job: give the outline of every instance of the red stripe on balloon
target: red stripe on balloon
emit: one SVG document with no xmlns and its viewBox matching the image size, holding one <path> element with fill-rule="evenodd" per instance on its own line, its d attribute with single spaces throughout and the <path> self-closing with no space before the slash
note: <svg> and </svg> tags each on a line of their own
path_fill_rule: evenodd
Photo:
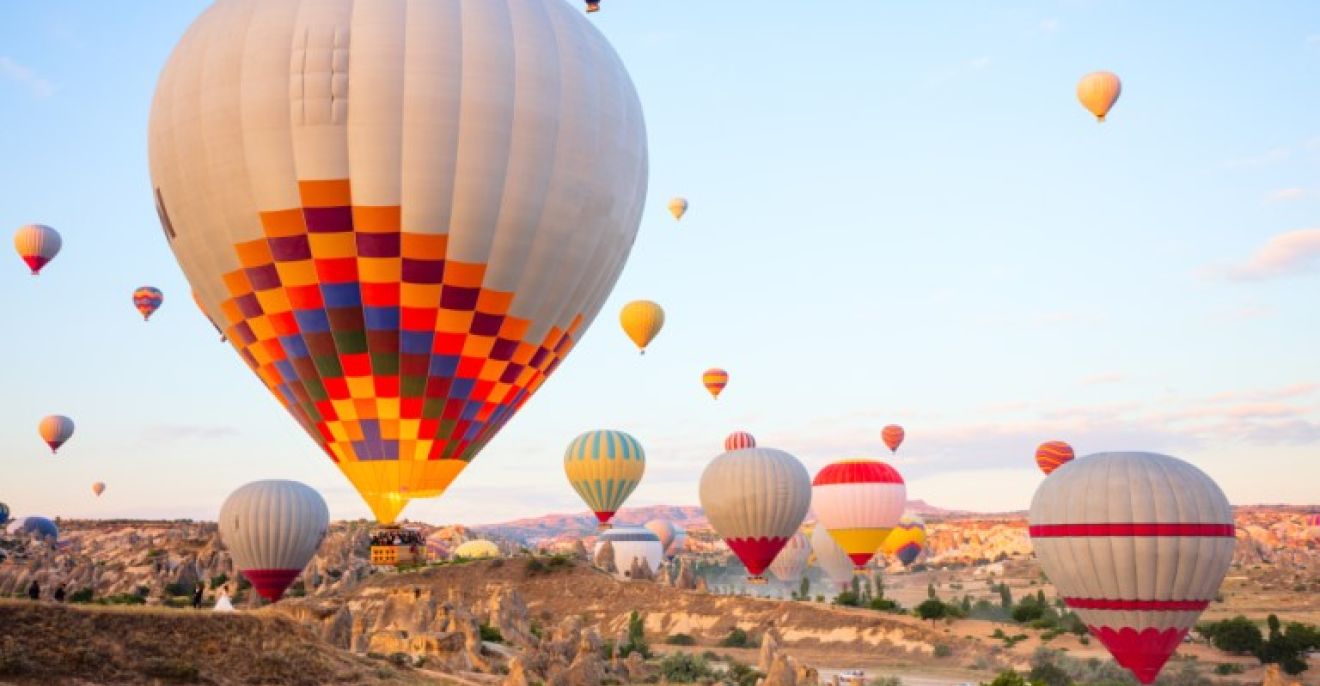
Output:
<svg viewBox="0 0 1320 686">
<path fill-rule="evenodd" d="M 1209 604 L 1209 600 L 1143 600 L 1121 599 L 1091 598 L 1065 598 L 1065 603 L 1072 609 L 1128 611 L 1201 611 L 1207 608 Z"/>
<path fill-rule="evenodd" d="M 1233 524 L 1203 523 L 1093 523 L 1089 524 L 1059 524 L 1037 525 L 1029 527 L 1030 536 L 1034 538 L 1135 536 L 1176 537 L 1235 537 L 1235 530 Z"/>
</svg>

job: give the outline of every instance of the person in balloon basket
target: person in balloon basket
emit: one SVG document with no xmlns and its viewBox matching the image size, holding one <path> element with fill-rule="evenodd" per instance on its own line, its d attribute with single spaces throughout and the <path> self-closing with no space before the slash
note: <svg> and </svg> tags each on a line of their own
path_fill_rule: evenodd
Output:
<svg viewBox="0 0 1320 686">
<path fill-rule="evenodd" d="M 36 579 L 34 579 L 28 588 L 28 597 L 32 600 L 39 600 L 40 596 L 40 587 Z"/>
<path fill-rule="evenodd" d="M 192 607 L 195 609 L 199 609 L 202 603 L 204 592 L 204 587 L 202 582 L 198 581 L 195 587 L 192 600 Z"/>
</svg>

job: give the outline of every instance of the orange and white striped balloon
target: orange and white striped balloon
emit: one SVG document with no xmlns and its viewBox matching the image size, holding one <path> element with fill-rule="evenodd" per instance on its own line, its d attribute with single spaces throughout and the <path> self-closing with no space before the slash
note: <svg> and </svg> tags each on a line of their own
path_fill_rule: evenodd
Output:
<svg viewBox="0 0 1320 686">
<path fill-rule="evenodd" d="M 750 433 L 743 431 L 735 431 L 727 436 L 724 443 L 725 451 L 731 451 L 756 447 L 756 443 L 755 439 Z"/>
<path fill-rule="evenodd" d="M 1214 599 L 1232 559 L 1236 541 L 1232 510 L 1224 494 L 1211 478 L 1189 463 L 1152 452 L 1100 453 L 1080 458 L 1042 482 L 1033 499 L 1029 514 L 1029 532 L 1037 558 L 1069 608 L 1073 609 L 1122 666 L 1128 669 L 1144 684 L 1151 684 L 1206 606 Z"/>
<path fill-rule="evenodd" d="M 29 224 L 19 228 L 14 235 L 14 246 L 20 257 L 29 267 L 33 276 L 38 275 L 42 268 L 58 254 L 62 246 L 62 240 L 60 234 L 54 229 L 48 226 L 40 224 Z"/>
<path fill-rule="evenodd" d="M 729 374 L 725 370 L 717 368 L 712 368 L 705 371 L 702 378 L 703 384 L 712 397 L 717 399 L 727 385 L 729 380 Z"/>
<path fill-rule="evenodd" d="M 881 461 L 866 459 L 840 460 L 826 466 L 816 475 L 812 485 L 812 509 L 819 525 L 824 527 L 852 560 L 857 570 L 862 570 L 879 549 L 902 515 L 906 502 L 906 486 L 900 474 L 891 466 Z"/>
<path fill-rule="evenodd" d="M 1073 448 L 1067 443 L 1062 441 L 1049 441 L 1039 445 L 1034 456 L 1041 471 L 1048 475 L 1064 464 L 1073 460 L 1075 456 Z"/>
</svg>

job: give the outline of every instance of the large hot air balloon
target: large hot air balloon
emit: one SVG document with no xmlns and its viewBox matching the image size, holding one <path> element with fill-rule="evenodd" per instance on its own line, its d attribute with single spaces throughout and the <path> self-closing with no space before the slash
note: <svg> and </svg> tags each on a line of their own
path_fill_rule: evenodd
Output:
<svg viewBox="0 0 1320 686">
<path fill-rule="evenodd" d="M 814 529 L 810 538 L 813 556 L 817 565 L 822 569 L 837 591 L 842 591 L 847 589 L 854 575 L 854 563 L 848 555 L 838 544 L 823 526 L 817 525 Z"/>
<path fill-rule="evenodd" d="M 1116 102 L 1121 94 L 1121 83 L 1118 76 L 1110 72 L 1104 71 L 1097 71 L 1086 75 L 1080 80 L 1077 86 L 1077 96 L 1082 105 L 1095 116 L 1098 122 L 1104 122 L 1107 114 Z"/>
<path fill-rule="evenodd" d="M 10 526 L 8 530 L 9 535 L 55 541 L 59 539 L 59 531 L 57 525 L 48 518 L 36 516 L 30 516 L 14 522 Z"/>
<path fill-rule="evenodd" d="M 61 415 L 51 415 L 45 417 L 39 422 L 38 431 L 41 438 L 47 443 L 53 454 L 57 453 L 59 448 L 71 437 L 74 431 L 74 422 L 68 417 Z"/>
<path fill-rule="evenodd" d="M 619 57 L 589 21 L 561 0 L 402 3 L 343 0 L 216 0 L 189 29 L 163 68 L 151 110 L 149 164 L 164 234 L 210 319 L 220 324 L 241 357 L 359 491 L 381 523 L 391 523 L 410 499 L 438 496 L 554 371 L 588 328 L 612 289 L 633 244 L 646 191 L 647 151 L 641 105 Z"/>
<path fill-rule="evenodd" d="M 681 220 L 687 211 L 689 206 L 688 199 L 681 197 L 673 197 L 668 203 L 668 211 L 674 216 L 675 220 Z"/>
<path fill-rule="evenodd" d="M 1211 478 L 1192 465 L 1172 457 L 1150 453 L 1099 453 L 1078 459 L 1043 481 L 1033 498 L 1029 514 L 1029 531 L 1036 556 L 1068 607 L 1074 610 L 1117 660 L 1144 684 L 1151 684 L 1197 618 L 1213 599 L 1231 562 L 1236 539 L 1231 508 L 1222 491 Z"/>
<path fill-rule="evenodd" d="M 726 451 L 730 451 L 756 447 L 755 438 L 749 433 L 742 431 L 735 431 L 727 436 L 724 442 L 724 447 Z"/>
<path fill-rule="evenodd" d="M 781 450 L 759 447 L 726 452 L 718 456 L 705 468 L 700 481 L 700 500 L 708 521 L 747 568 L 751 583 L 765 583 L 762 574 L 786 543 L 796 532 L 805 517 L 811 502 L 811 481 L 806 469 L 795 457 Z"/>
<path fill-rule="evenodd" d="M 163 302 L 163 294 L 159 289 L 149 286 L 143 286 L 136 289 L 133 294 L 133 304 L 142 316 L 144 321 L 147 321 L 156 310 L 160 307 Z"/>
<path fill-rule="evenodd" d="M 804 533 L 798 532 L 790 538 L 770 565 L 768 569 L 775 578 L 784 583 L 790 585 L 799 583 L 805 572 L 812 552 L 810 542 Z"/>
<path fill-rule="evenodd" d="M 664 547 L 659 537 L 647 528 L 630 528 L 615 528 L 604 532 L 598 537 L 593 550 L 593 560 L 608 540 L 613 550 L 614 565 L 617 577 L 623 579 L 633 578 L 631 572 L 634 561 L 646 565 L 652 575 L 657 572 L 665 557 Z"/>
<path fill-rule="evenodd" d="M 454 557 L 459 557 L 467 559 L 480 559 L 497 558 L 501 557 L 501 553 L 497 545 L 489 540 L 481 539 L 466 541 L 453 550 Z"/>
<path fill-rule="evenodd" d="M 609 521 L 641 481 L 645 468 L 645 454 L 640 442 L 630 435 L 621 431 L 598 430 L 584 433 L 573 440 L 564 454 L 564 469 L 570 483 L 595 514 L 602 528 L 607 528 Z"/>
<path fill-rule="evenodd" d="M 729 375 L 727 371 L 717 368 L 712 368 L 703 372 L 702 381 L 707 391 L 711 394 L 712 398 L 717 399 L 727 385 L 729 380 Z"/>
<path fill-rule="evenodd" d="M 901 426 L 892 424 L 882 428 L 882 439 L 885 444 L 891 451 L 891 453 L 895 453 L 902 443 L 905 437 L 905 431 Z"/>
<path fill-rule="evenodd" d="M 892 466 L 877 460 L 853 459 L 834 462 L 823 468 L 812 481 L 812 508 L 819 526 L 823 526 L 852 559 L 857 570 L 862 570 L 875 554 L 898 521 L 906 504 L 906 486 L 901 476 Z"/>
<path fill-rule="evenodd" d="M 6 525 L 9 521 L 10 511 L 9 507 L 4 503 L 0 503 L 0 526 Z"/>
<path fill-rule="evenodd" d="M 1064 464 L 1074 459 L 1074 450 L 1068 443 L 1061 441 L 1049 441 L 1039 445 L 1035 454 L 1035 459 L 1038 466 L 1043 473 L 1048 475 Z"/>
<path fill-rule="evenodd" d="M 94 494 L 98 497 L 102 495 L 106 488 L 106 485 L 102 482 L 95 482 L 92 486 L 92 490 Z"/>
<path fill-rule="evenodd" d="M 30 269 L 33 276 L 38 275 L 44 266 L 52 260 L 59 252 L 62 246 L 62 240 L 60 234 L 53 228 L 39 224 L 31 224 L 20 227 L 16 232 L 14 238 L 15 248 L 21 258 Z"/>
<path fill-rule="evenodd" d="M 912 565 L 924 550 L 926 539 L 926 532 L 924 520 L 915 514 L 904 513 L 884 541 L 882 548 L 885 555 L 894 557 L 900 561 L 903 566 L 907 567 Z"/>
<path fill-rule="evenodd" d="M 663 308 L 650 300 L 638 300 L 627 303 L 620 312 L 620 323 L 627 336 L 632 340 L 639 350 L 640 354 L 645 354 L 646 348 L 662 329 L 665 317 Z"/>
<path fill-rule="evenodd" d="M 670 521 L 666 519 L 652 519 L 644 524 L 642 527 L 656 535 L 667 557 L 669 556 L 679 529 Z"/>
<path fill-rule="evenodd" d="M 329 527 L 329 513 L 324 499 L 312 488 L 299 482 L 283 480 L 268 480 L 249 483 L 231 493 L 221 506 L 218 524 L 221 538 L 230 551 L 236 568 L 246 577 L 261 596 L 272 602 L 277 601 L 310 561 L 322 543 Z"/>
</svg>

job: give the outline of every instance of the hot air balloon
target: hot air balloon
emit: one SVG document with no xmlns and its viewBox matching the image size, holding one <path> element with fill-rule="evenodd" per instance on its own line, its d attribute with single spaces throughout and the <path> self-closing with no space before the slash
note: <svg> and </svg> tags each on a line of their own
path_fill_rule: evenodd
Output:
<svg viewBox="0 0 1320 686">
<path fill-rule="evenodd" d="M 54 455 L 58 450 L 71 437 L 74 431 L 74 422 L 68 417 L 61 415 L 51 415 L 45 417 L 39 422 L 38 431 L 41 438 L 47 443 Z"/>
<path fill-rule="evenodd" d="M 1078 459 L 1042 482 L 1034 495 L 1029 513 L 1029 533 L 1038 559 L 1061 596 L 1116 659 L 1143 683 L 1151 684 L 1197 618 L 1213 599 L 1231 562 L 1236 540 L 1231 508 L 1222 491 L 1211 478 L 1192 465 L 1172 457 L 1150 453 L 1099 453 Z"/>
<path fill-rule="evenodd" d="M 742 431 L 737 431 L 728 435 L 725 440 L 724 445 L 726 451 L 730 451 L 748 448 L 752 448 L 756 446 L 755 438 L 749 433 Z"/>
<path fill-rule="evenodd" d="M 905 431 L 901 426 L 892 424 L 885 426 L 882 430 L 882 439 L 885 444 L 891 451 L 891 453 L 895 453 L 902 443 L 905 437 Z"/>
<path fill-rule="evenodd" d="M 602 528 L 608 528 L 608 522 L 640 482 L 645 469 L 645 453 L 639 441 L 628 434 L 620 431 L 598 430 L 584 433 L 573 440 L 564 454 L 564 469 L 570 483 L 595 514 Z"/>
<path fill-rule="evenodd" d="M 30 224 L 21 227 L 15 232 L 14 241 L 15 248 L 21 258 L 30 269 L 33 276 L 38 275 L 44 266 L 50 262 L 59 252 L 62 246 L 62 240 L 60 234 L 54 229 L 48 226 L 39 224 Z"/>
<path fill-rule="evenodd" d="M 95 482 L 92 486 L 92 490 L 94 494 L 98 497 L 102 495 L 106 488 L 106 485 L 102 482 Z"/>
<path fill-rule="evenodd" d="M 886 538 L 882 547 L 884 554 L 898 559 L 904 567 L 909 567 L 916 561 L 924 549 L 926 538 L 926 532 L 924 520 L 915 514 L 905 513 L 899 520 L 897 524 Z"/>
<path fill-rule="evenodd" d="M 775 578 L 786 584 L 797 584 L 805 574 L 811 554 L 811 543 L 804 533 L 799 532 L 790 538 L 770 565 L 768 569 Z"/>
<path fill-rule="evenodd" d="M 717 399 L 727 385 L 729 380 L 729 375 L 725 370 L 717 368 L 712 368 L 703 372 L 702 381 L 707 391 L 711 394 L 712 398 Z"/>
<path fill-rule="evenodd" d="M 467 541 L 458 546 L 453 553 L 455 557 L 459 557 L 467 559 L 482 559 L 497 558 L 501 557 L 501 553 L 497 545 L 489 540 L 481 539 Z"/>
<path fill-rule="evenodd" d="M 644 524 L 643 528 L 655 534 L 659 540 L 667 558 L 668 557 L 678 532 L 678 528 L 673 523 L 666 519 L 652 519 Z"/>
<path fill-rule="evenodd" d="M 687 211 L 689 206 L 687 199 L 680 197 L 673 197 L 668 203 L 668 210 L 673 215 L 676 220 L 681 220 Z"/>
<path fill-rule="evenodd" d="M 1064 464 L 1074 459 L 1074 450 L 1068 443 L 1061 441 L 1049 441 L 1039 445 L 1035 454 L 1036 462 L 1042 472 L 1048 475 Z"/>
<path fill-rule="evenodd" d="M 834 462 L 823 468 L 812 481 L 812 508 L 819 526 L 823 526 L 853 561 L 857 572 L 861 571 L 879 549 L 899 519 L 906 504 L 906 486 L 901 476 L 892 466 L 877 460 L 853 459 Z"/>
<path fill-rule="evenodd" d="M 222 504 L 218 524 L 221 538 L 230 551 L 236 568 L 246 577 L 261 596 L 272 602 L 278 601 L 284 592 L 310 561 L 322 543 L 329 527 L 329 513 L 324 499 L 312 488 L 299 482 L 283 480 L 269 480 L 249 483 L 232 492 Z"/>
<path fill-rule="evenodd" d="M 427 560 L 432 562 L 446 560 L 451 556 L 451 546 L 444 530 L 435 530 L 425 538 L 426 554 Z"/>
<path fill-rule="evenodd" d="M 1077 86 L 1077 96 L 1082 105 L 1095 116 L 1098 122 L 1104 122 L 1107 114 L 1116 102 L 1121 94 L 1121 83 L 1118 76 L 1110 72 L 1104 71 L 1097 71 L 1086 75 L 1080 80 Z"/>
<path fill-rule="evenodd" d="M 402 3 L 341 0 L 217 0 L 191 25 L 162 70 L 151 111 L 149 162 L 156 204 L 165 235 L 190 284 L 241 357 L 353 484 L 383 525 L 392 522 L 410 499 L 439 496 L 551 374 L 588 328 L 609 295 L 634 242 L 646 192 L 647 152 L 641 105 L 619 57 L 591 23 L 561 0 Z"/>
<path fill-rule="evenodd" d="M 644 354 L 646 348 L 663 327 L 665 318 L 664 311 L 658 304 L 647 300 L 638 300 L 627 303 L 620 312 L 620 323 L 627 336 L 631 339 L 638 348 L 640 353 Z"/>
<path fill-rule="evenodd" d="M 592 13 L 600 11 L 600 4 L 602 0 L 587 0 L 585 4 L 586 4 L 586 13 Z"/>
<path fill-rule="evenodd" d="M 9 521 L 10 511 L 9 507 L 4 503 L 0 503 L 0 526 L 6 525 Z"/>
<path fill-rule="evenodd" d="M 659 537 L 647 528 L 617 528 L 604 532 L 598 537 L 593 550 L 593 560 L 608 540 L 613 550 L 613 559 L 616 577 L 623 579 L 631 578 L 634 561 L 646 565 L 652 575 L 657 572 L 665 557 L 664 547 Z"/>
<path fill-rule="evenodd" d="M 762 574 L 803 522 L 811 502 L 811 482 L 807 471 L 796 458 L 784 451 L 760 447 L 722 453 L 704 469 L 700 483 L 700 501 L 710 524 L 748 569 L 750 583 L 765 583 Z"/>
<path fill-rule="evenodd" d="M 810 540 L 813 554 L 816 564 L 822 569 L 837 591 L 842 591 L 847 589 L 854 575 L 854 563 L 848 555 L 837 543 L 824 527 L 817 525 L 813 531 Z"/>
<path fill-rule="evenodd" d="M 149 286 L 143 286 L 136 289 L 133 294 L 133 303 L 135 307 L 143 317 L 143 321 L 147 321 L 156 310 L 160 307 L 163 302 L 163 294 L 159 289 Z"/>
<path fill-rule="evenodd" d="M 48 518 L 36 516 L 30 516 L 12 523 L 7 532 L 13 536 L 36 538 L 44 540 L 57 541 L 59 536 L 58 526 Z"/>
</svg>

